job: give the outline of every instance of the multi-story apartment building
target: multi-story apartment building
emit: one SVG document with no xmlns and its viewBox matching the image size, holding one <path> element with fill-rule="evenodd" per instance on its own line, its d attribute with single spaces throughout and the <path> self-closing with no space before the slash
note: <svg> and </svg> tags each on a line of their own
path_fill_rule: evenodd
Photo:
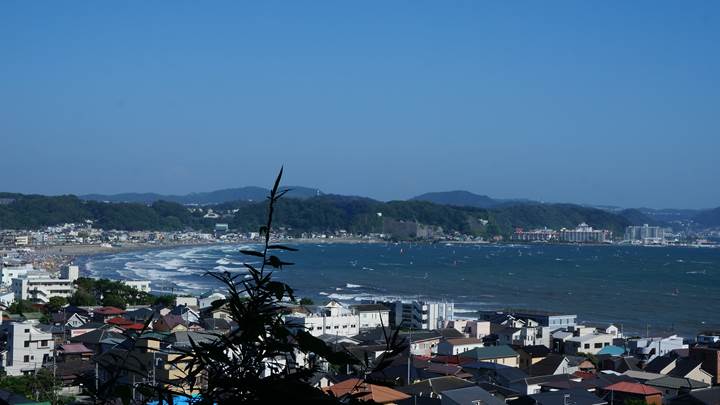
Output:
<svg viewBox="0 0 720 405">
<path fill-rule="evenodd" d="M 657 226 L 649 226 L 647 223 L 642 226 L 629 226 L 626 228 L 624 240 L 631 242 L 639 242 L 645 244 L 659 244 L 664 243 L 665 237 L 664 228 Z"/>
<path fill-rule="evenodd" d="M 573 230 L 562 228 L 559 233 L 559 240 L 567 242 L 582 243 L 604 243 L 612 240 L 612 232 L 605 230 L 597 230 L 585 223 L 581 223 Z"/>
<path fill-rule="evenodd" d="M 414 301 L 409 302 L 395 301 L 394 310 L 391 317 L 394 321 L 394 326 L 400 328 L 434 330 L 442 327 L 443 321 L 454 320 L 454 304 L 445 302 L 436 302 Z"/>
<path fill-rule="evenodd" d="M 352 311 L 339 302 L 333 300 L 320 309 L 320 311 L 311 313 L 305 313 L 295 312 L 285 317 L 287 323 L 291 329 L 297 330 L 304 329 L 314 336 L 319 336 L 324 334 L 350 337 L 359 334 L 360 330 L 360 315 Z"/>
<path fill-rule="evenodd" d="M 33 373 L 40 368 L 51 359 L 54 347 L 54 342 L 51 333 L 44 332 L 37 327 L 37 323 L 30 321 L 20 322 L 9 324 L 7 330 L 8 335 L 7 347 L 7 351 L 3 353 L 2 363 L 2 367 L 7 375 L 14 376 Z"/>
<path fill-rule="evenodd" d="M 67 266 L 62 269 L 59 278 L 52 277 L 47 271 L 29 271 L 21 277 L 12 279 L 11 288 L 15 295 L 15 300 L 27 300 L 39 303 L 47 303 L 51 297 L 62 297 L 69 298 L 75 290 L 74 283 L 79 278 L 79 270 L 78 266 Z"/>
</svg>

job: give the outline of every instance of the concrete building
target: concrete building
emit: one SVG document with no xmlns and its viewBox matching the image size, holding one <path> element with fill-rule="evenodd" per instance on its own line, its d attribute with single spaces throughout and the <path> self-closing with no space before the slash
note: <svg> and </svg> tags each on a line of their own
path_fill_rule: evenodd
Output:
<svg viewBox="0 0 720 405">
<path fill-rule="evenodd" d="M 2 359 L 2 366 L 6 374 L 10 376 L 17 376 L 25 374 L 31 374 L 35 372 L 51 359 L 54 347 L 54 343 L 51 333 L 44 332 L 37 327 L 38 323 L 31 321 L 19 322 L 8 325 L 7 350 Z"/>
<path fill-rule="evenodd" d="M 75 290 L 74 283 L 79 276 L 79 270 L 78 266 L 67 266 L 62 269 L 59 278 L 52 277 L 51 274 L 45 271 L 36 271 L 28 272 L 19 278 L 12 279 L 11 288 L 15 295 L 15 300 L 27 300 L 38 303 L 47 303 L 51 297 L 60 297 L 69 298 Z"/>
<path fill-rule="evenodd" d="M 567 242 L 580 243 L 604 243 L 612 240 L 612 232 L 605 230 L 596 230 L 587 224 L 585 223 L 581 223 L 573 230 L 562 228 L 559 233 L 559 240 Z"/>
<path fill-rule="evenodd" d="M 394 327 L 399 328 L 434 330 L 442 327 L 444 321 L 454 320 L 454 304 L 445 302 L 433 302 L 415 301 L 409 302 L 395 301 L 394 310 L 391 318 L 394 319 Z"/>
<path fill-rule="evenodd" d="M 121 280 L 122 283 L 128 286 L 136 289 L 141 292 L 150 293 L 151 289 L 150 284 L 152 283 L 148 280 Z"/>
<path fill-rule="evenodd" d="M 680 349 L 688 349 L 688 345 L 684 343 L 683 338 L 676 335 L 673 335 L 665 338 L 661 337 L 643 338 L 629 339 L 627 342 L 627 349 L 629 353 L 638 358 L 649 362 L 657 356 L 662 356 L 675 350 Z"/>
<path fill-rule="evenodd" d="M 562 329 L 576 325 L 577 315 L 573 314 L 566 314 L 554 312 L 543 311 L 537 310 L 511 309 L 500 311 L 483 311 L 480 315 L 482 319 L 498 324 L 503 324 L 510 319 L 529 319 L 538 322 L 540 325 L 550 327 L 550 332 L 560 329 Z"/>
<path fill-rule="evenodd" d="M 596 333 L 583 334 L 567 338 L 564 343 L 564 354 L 577 355 L 582 353 L 595 355 L 605 347 L 612 345 L 614 339 L 613 335 L 604 333 Z"/>
<path fill-rule="evenodd" d="M 25 276 L 28 272 L 32 272 L 34 269 L 32 264 L 26 264 L 19 266 L 3 266 L 1 271 L 2 275 L 2 285 L 6 287 L 11 286 L 13 278 L 20 278 Z"/>
<path fill-rule="evenodd" d="M 360 316 L 344 306 L 343 304 L 333 300 L 328 303 L 317 312 L 308 314 L 295 312 L 285 317 L 286 322 L 291 329 L 299 330 L 304 329 L 314 336 L 319 336 L 324 334 L 351 337 L 359 334 L 360 330 Z"/>
<path fill-rule="evenodd" d="M 388 327 L 390 324 L 390 309 L 381 304 L 358 304 L 350 306 L 350 309 L 359 316 L 359 321 L 360 329 L 373 329 L 379 327 Z"/>
<path fill-rule="evenodd" d="M 456 355 L 467 352 L 473 349 L 485 347 L 482 339 L 470 338 L 454 338 L 452 339 L 441 340 L 437 347 L 437 353 L 441 355 Z"/>
<path fill-rule="evenodd" d="M 664 228 L 657 226 L 649 226 L 647 223 L 642 226 L 627 226 L 625 233 L 624 240 L 630 242 L 636 242 L 644 244 L 661 244 L 665 242 Z"/>
</svg>

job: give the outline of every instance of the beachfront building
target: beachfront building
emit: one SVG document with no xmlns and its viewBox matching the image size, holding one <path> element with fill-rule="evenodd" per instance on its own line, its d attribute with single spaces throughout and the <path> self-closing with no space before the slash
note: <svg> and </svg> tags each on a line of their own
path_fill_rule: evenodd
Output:
<svg viewBox="0 0 720 405">
<path fill-rule="evenodd" d="M 612 232 L 605 230 L 597 230 L 585 223 L 581 223 L 574 229 L 561 229 L 559 233 L 559 240 L 561 241 L 575 243 L 605 243 L 611 241 L 612 237 Z"/>
<path fill-rule="evenodd" d="M 650 361 L 657 356 L 662 356 L 678 349 L 688 349 L 688 344 L 684 343 L 683 338 L 676 335 L 672 335 L 668 337 L 659 337 L 641 338 L 629 339 L 627 342 L 627 349 L 629 353 L 642 360 Z"/>
<path fill-rule="evenodd" d="M 28 321 L 24 322 L 18 322 L 8 325 L 7 334 L 7 349 L 3 354 L 2 363 L 2 367 L 5 373 L 10 376 L 17 376 L 25 374 L 33 374 L 52 358 L 54 343 L 51 333 L 42 331 L 38 328 L 38 324 L 34 321 Z"/>
<path fill-rule="evenodd" d="M 13 292 L 16 300 L 27 300 L 37 303 L 48 303 L 50 298 L 55 297 L 61 297 L 68 298 L 74 293 L 75 289 L 74 282 L 79 278 L 79 267 L 70 265 L 63 268 L 60 273 L 60 277 L 53 277 L 50 273 L 40 270 L 29 271 L 17 278 L 13 278 L 11 284 L 11 289 Z"/>
<path fill-rule="evenodd" d="M 444 321 L 454 320 L 454 304 L 445 302 L 436 302 L 414 301 L 409 302 L 395 301 L 394 310 L 391 317 L 394 321 L 394 326 L 398 328 L 417 329 L 434 330 L 442 327 Z"/>
<path fill-rule="evenodd" d="M 558 235 L 558 232 L 554 230 L 546 228 L 541 229 L 525 230 L 522 228 L 517 228 L 512 236 L 513 241 L 514 240 L 530 242 L 545 242 L 557 239 Z"/>
<path fill-rule="evenodd" d="M 578 334 L 577 336 L 568 337 L 564 342 L 564 353 L 569 355 L 590 354 L 597 355 L 603 348 L 613 345 L 614 335 L 594 331 L 593 333 Z"/>
<path fill-rule="evenodd" d="M 359 321 L 360 329 L 372 329 L 380 327 L 389 327 L 390 312 L 389 308 L 381 304 L 357 304 L 350 307 L 352 311 L 358 315 Z"/>
<path fill-rule="evenodd" d="M 501 311 L 484 311 L 480 312 L 481 319 L 497 324 L 506 324 L 510 320 L 532 320 L 543 326 L 549 327 L 551 331 L 576 326 L 577 314 L 544 311 L 538 310 L 516 309 L 509 309 Z"/>
<path fill-rule="evenodd" d="M 629 226 L 626 228 L 624 240 L 628 242 L 633 242 L 645 244 L 661 244 L 665 242 L 664 228 L 657 226 L 649 226 L 647 223 L 642 226 Z"/>
<path fill-rule="evenodd" d="M 122 283 L 141 292 L 150 293 L 151 289 L 151 282 L 148 280 L 121 280 Z"/>
<path fill-rule="evenodd" d="M 351 337 L 359 334 L 360 330 L 360 316 L 348 308 L 338 301 L 333 300 L 315 312 L 306 313 L 302 312 L 294 312 L 284 318 L 289 328 L 293 330 L 304 330 L 317 337 L 324 334 L 331 335 Z"/>
<path fill-rule="evenodd" d="M 12 283 L 12 278 L 20 278 L 25 276 L 29 272 L 34 271 L 33 265 L 28 263 L 23 265 L 15 266 L 2 266 L 1 272 L 2 276 L 1 280 L 4 287 L 10 287 Z"/>
</svg>

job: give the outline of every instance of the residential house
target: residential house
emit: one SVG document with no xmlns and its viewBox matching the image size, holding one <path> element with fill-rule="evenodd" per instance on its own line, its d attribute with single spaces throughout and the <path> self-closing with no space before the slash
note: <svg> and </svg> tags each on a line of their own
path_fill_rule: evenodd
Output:
<svg viewBox="0 0 720 405">
<path fill-rule="evenodd" d="M 608 386 L 603 389 L 604 397 L 612 403 L 622 403 L 631 400 L 636 400 L 643 401 L 649 405 L 663 405 L 663 399 L 662 392 L 655 388 L 644 384 L 628 382 L 619 382 Z"/>
<path fill-rule="evenodd" d="M 92 311 L 93 315 L 92 316 L 93 321 L 105 323 L 109 319 L 125 315 L 126 311 L 122 309 L 110 306 L 105 306 L 107 307 L 102 307 L 96 308 Z"/>
<path fill-rule="evenodd" d="M 5 373 L 10 376 L 15 376 L 34 373 L 53 357 L 54 342 L 52 338 L 52 334 L 42 331 L 39 327 L 38 323 L 33 321 L 26 321 L 24 322 L 16 322 L 8 325 L 7 332 L 7 349 L 3 354 L 2 363 L 2 367 Z"/>
<path fill-rule="evenodd" d="M 475 405 L 479 404 L 488 405 L 505 405 L 504 400 L 497 398 L 487 391 L 478 386 L 473 386 L 451 390 L 442 392 L 441 405 Z"/>
<path fill-rule="evenodd" d="M 577 355 L 582 353 L 589 354 L 596 354 L 601 351 L 604 347 L 607 347 L 613 344 L 614 337 L 610 334 L 594 332 L 596 333 L 583 334 L 567 338 L 564 343 L 564 354 Z"/>
<path fill-rule="evenodd" d="M 607 400 L 600 398 L 592 393 L 580 388 L 567 390 L 542 392 L 522 397 L 508 402 L 509 405 L 596 405 L 604 405 L 609 404 Z"/>
<path fill-rule="evenodd" d="M 720 347 L 695 346 L 689 349 L 689 355 L 690 359 L 701 361 L 703 370 L 707 371 L 712 377 L 713 384 L 720 384 Z"/>
<path fill-rule="evenodd" d="M 547 346 L 541 345 L 532 345 L 528 346 L 519 347 L 515 348 L 516 352 L 520 355 L 520 368 L 524 370 L 529 370 L 530 367 L 544 359 L 550 355 L 550 350 Z"/>
<path fill-rule="evenodd" d="M 399 401 L 410 398 L 409 395 L 397 390 L 387 387 L 368 383 L 356 378 L 352 378 L 324 388 L 324 391 L 331 393 L 338 398 L 352 398 L 361 401 L 372 401 L 379 404 L 393 404 Z"/>
<path fill-rule="evenodd" d="M 462 352 L 458 356 L 475 360 L 500 364 L 512 367 L 519 367 L 519 354 L 513 350 L 510 346 L 504 345 L 499 346 L 477 347 L 468 351 Z"/>
<path fill-rule="evenodd" d="M 645 382 L 645 385 L 653 387 L 661 391 L 665 400 L 677 397 L 680 393 L 689 392 L 695 390 L 708 388 L 710 385 L 702 382 L 690 379 L 666 376 Z"/>
<path fill-rule="evenodd" d="M 450 339 L 445 339 L 440 342 L 437 347 L 437 353 L 443 355 L 456 355 L 467 352 L 473 349 L 485 347 L 482 339 L 472 338 L 452 338 Z"/>
<path fill-rule="evenodd" d="M 676 361 L 676 366 L 667 374 L 672 377 L 691 379 L 708 384 L 713 384 L 713 376 L 702 368 L 702 360 L 690 358 L 681 358 Z"/>
</svg>

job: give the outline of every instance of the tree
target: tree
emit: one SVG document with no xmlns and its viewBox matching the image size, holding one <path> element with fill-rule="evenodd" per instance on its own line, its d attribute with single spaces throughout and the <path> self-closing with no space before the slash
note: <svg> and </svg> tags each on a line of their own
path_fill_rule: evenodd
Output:
<svg viewBox="0 0 720 405">
<path fill-rule="evenodd" d="M 314 305 L 314 301 L 311 298 L 303 297 L 299 302 L 300 305 Z"/>
<path fill-rule="evenodd" d="M 57 312 L 68 303 L 68 301 L 65 297 L 55 296 L 56 297 L 51 297 L 46 305 L 46 309 L 49 313 L 53 313 Z"/>
<path fill-rule="evenodd" d="M 92 306 L 97 305 L 97 301 L 94 295 L 84 290 L 78 289 L 70 298 L 69 302 L 73 305 L 78 306 Z"/>
<path fill-rule="evenodd" d="M 36 312 L 34 307 L 33 307 L 31 302 L 27 300 L 19 300 L 14 302 L 9 306 L 8 311 L 12 314 L 21 314 L 33 312 Z"/>
<path fill-rule="evenodd" d="M 109 293 L 104 296 L 102 302 L 102 306 L 110 306 L 119 308 L 123 309 L 127 307 L 127 301 L 123 299 L 120 295 L 113 293 Z"/>
</svg>

